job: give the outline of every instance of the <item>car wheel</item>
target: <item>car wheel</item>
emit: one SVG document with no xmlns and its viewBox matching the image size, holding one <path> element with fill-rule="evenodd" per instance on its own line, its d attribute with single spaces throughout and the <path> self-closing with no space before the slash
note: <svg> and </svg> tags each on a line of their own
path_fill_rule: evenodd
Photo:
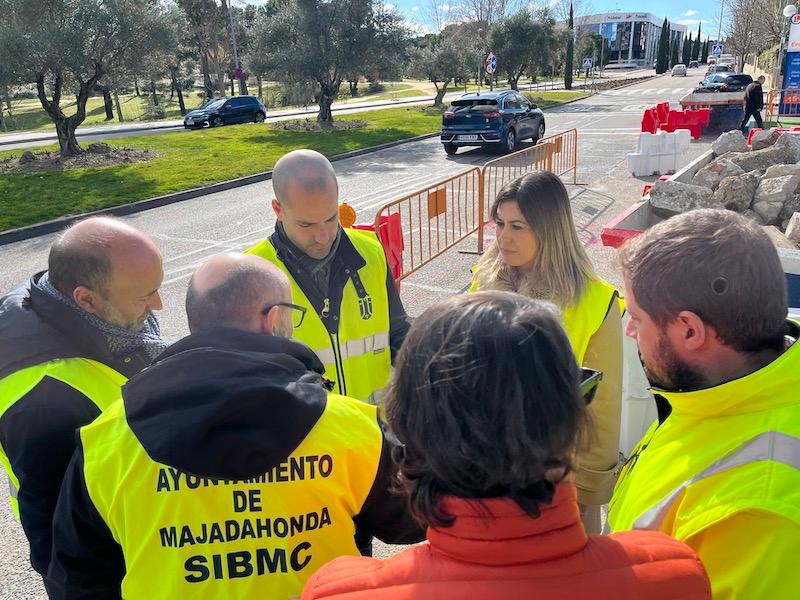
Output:
<svg viewBox="0 0 800 600">
<path fill-rule="evenodd" d="M 211 128 L 212 127 L 219 127 L 224 125 L 224 121 L 221 117 L 217 116 L 218 117 L 214 117 L 210 123 Z"/>
<path fill-rule="evenodd" d="M 454 144 L 448 143 L 444 143 L 446 144 L 443 144 L 445 152 L 449 155 L 454 155 L 457 153 L 458 147 Z"/>
<path fill-rule="evenodd" d="M 542 119 L 539 124 L 536 136 L 534 139 L 534 143 L 536 143 L 540 140 L 545 136 L 545 123 L 543 119 Z"/>
<path fill-rule="evenodd" d="M 263 123 L 265 120 L 265 115 L 263 112 L 259 111 L 255 114 L 254 118 L 254 122 L 257 123 Z"/>
<path fill-rule="evenodd" d="M 509 129 L 505 137 L 504 145 L 504 149 L 507 153 L 511 153 L 515 151 L 517 143 L 516 134 L 513 129 Z"/>
</svg>

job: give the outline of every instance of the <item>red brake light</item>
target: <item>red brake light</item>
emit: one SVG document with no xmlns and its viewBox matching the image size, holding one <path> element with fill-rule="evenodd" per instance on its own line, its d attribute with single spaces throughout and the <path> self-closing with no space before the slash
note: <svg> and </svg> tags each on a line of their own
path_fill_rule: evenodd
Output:
<svg viewBox="0 0 800 600">
<path fill-rule="evenodd" d="M 455 115 L 455 113 L 451 111 L 447 111 L 443 113 L 443 119 L 445 120 L 449 120 L 454 119 Z"/>
<path fill-rule="evenodd" d="M 499 110 L 494 109 L 492 110 L 486 111 L 484 114 L 485 118 L 489 119 L 493 119 L 500 118 L 501 114 Z"/>
<path fill-rule="evenodd" d="M 722 90 L 725 91 L 729 89 L 729 85 L 727 84 L 723 84 L 721 87 Z"/>
</svg>

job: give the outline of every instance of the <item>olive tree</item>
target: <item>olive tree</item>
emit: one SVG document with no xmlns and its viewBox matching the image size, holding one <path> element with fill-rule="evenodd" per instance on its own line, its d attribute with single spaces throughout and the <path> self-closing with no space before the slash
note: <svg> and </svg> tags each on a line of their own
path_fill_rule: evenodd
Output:
<svg viewBox="0 0 800 600">
<path fill-rule="evenodd" d="M 75 135 L 76 128 L 85 120 L 87 100 L 98 82 L 120 62 L 131 56 L 145 56 L 153 41 L 160 36 L 164 11 L 162 5 L 157 1 L 120 0 L 0 0 L 0 52 L 6 68 L 19 82 L 35 84 L 40 103 L 55 125 L 62 156 L 78 155 L 82 152 Z M 62 105 L 63 94 L 74 90 L 76 101 L 75 113 L 67 116 Z"/>
</svg>

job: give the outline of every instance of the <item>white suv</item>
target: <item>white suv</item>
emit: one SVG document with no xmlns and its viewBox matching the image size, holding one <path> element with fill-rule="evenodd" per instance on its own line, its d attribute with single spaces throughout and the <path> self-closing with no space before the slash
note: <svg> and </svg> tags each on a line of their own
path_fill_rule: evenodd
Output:
<svg viewBox="0 0 800 600">
<path fill-rule="evenodd" d="M 676 64 L 672 69 L 671 76 L 687 76 L 687 70 L 686 65 L 682 64 Z"/>
</svg>

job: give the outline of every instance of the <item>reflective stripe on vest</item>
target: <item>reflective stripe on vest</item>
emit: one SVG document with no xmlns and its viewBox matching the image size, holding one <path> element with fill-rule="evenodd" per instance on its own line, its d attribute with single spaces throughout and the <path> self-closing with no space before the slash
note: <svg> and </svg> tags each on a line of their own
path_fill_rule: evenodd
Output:
<svg viewBox="0 0 800 600">
<path fill-rule="evenodd" d="M 12 500 L 17 500 L 18 498 L 19 487 L 12 481 L 10 477 L 8 478 L 9 488 L 9 495 Z"/>
<path fill-rule="evenodd" d="M 70 358 L 53 360 L 20 370 L 0 380 L 0 419 L 18 401 L 23 398 L 46 377 L 58 380 L 75 389 L 84 395 L 102 411 L 121 395 L 119 390 L 127 378 L 105 364 L 85 358 Z M 19 508 L 18 501 L 19 489 L 25 486 L 19 480 L 0 442 L 0 463 L 7 472 L 12 492 L 9 497 L 15 515 L 19 520 Z"/>
<path fill-rule="evenodd" d="M 303 291 L 297 284 L 282 261 L 278 259 L 275 248 L 268 239 L 246 250 L 245 253 L 257 255 L 273 263 L 287 275 L 292 287 L 293 302 L 307 308 L 306 318 L 301 326 L 294 330 L 294 338 L 310 347 L 317 355 L 325 367 L 325 376 L 336 383 L 336 392 L 364 401 L 374 398 L 388 383 L 391 371 L 391 353 L 389 347 L 389 318 L 388 295 L 386 289 L 387 266 L 383 248 L 373 234 L 357 230 L 343 229 L 346 234 L 366 263 L 357 273 L 369 298 L 366 302 L 359 298 L 352 281 L 348 279 L 343 290 L 337 334 L 331 335 Z"/>
<path fill-rule="evenodd" d="M 736 467 L 761 461 L 774 461 L 784 464 L 800 471 L 800 439 L 780 432 L 768 431 L 755 437 L 715 462 L 668 494 L 665 498 L 636 519 L 633 525 L 633 529 L 643 529 L 658 530 L 675 503 L 688 487 L 693 484 Z"/>
<path fill-rule="evenodd" d="M 377 422 L 377 409 L 358 400 L 330 394 L 324 411 L 300 445 L 284 460 L 265 473 L 244 481 L 205 478 L 153 461 L 127 423 L 123 401 L 117 402 L 93 423 L 81 429 L 84 475 L 89 498 L 124 553 L 125 572 L 120 595 L 129 600 L 163 598 L 217 599 L 222 598 L 287 598 L 299 596 L 307 579 L 324 564 L 341 555 L 358 555 L 353 518 L 362 510 L 378 470 L 383 437 Z"/>
</svg>

